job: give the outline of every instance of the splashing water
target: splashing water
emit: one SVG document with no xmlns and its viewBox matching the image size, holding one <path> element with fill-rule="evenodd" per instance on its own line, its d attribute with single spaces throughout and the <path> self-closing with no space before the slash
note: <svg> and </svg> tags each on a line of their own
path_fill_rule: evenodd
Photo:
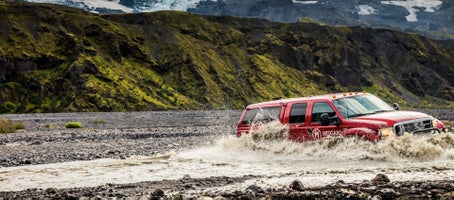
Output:
<svg viewBox="0 0 454 200">
<path fill-rule="evenodd" d="M 238 138 L 232 135 L 228 135 L 218 139 L 214 145 L 180 152 L 171 152 L 161 155 L 148 157 L 136 156 L 123 160 L 107 159 L 4 168 L 0 168 L 0 180 L 2 184 L 0 190 L 4 191 L 54 187 L 58 188 L 95 186 L 110 183 L 131 183 L 145 181 L 157 181 L 165 179 L 179 179 L 188 174 L 193 178 L 203 178 L 213 176 L 226 176 L 235 177 L 249 175 L 255 175 L 263 178 L 254 178 L 243 183 L 226 186 L 221 190 L 231 190 L 244 189 L 247 185 L 254 184 L 265 187 L 286 185 L 295 179 L 301 180 L 304 185 L 313 186 L 319 186 L 329 184 L 341 179 L 347 182 L 358 182 L 371 179 L 378 173 L 385 173 L 392 181 L 423 180 L 454 180 L 454 133 L 411 136 L 407 134 L 396 139 L 372 142 L 357 138 L 344 138 L 336 137 L 301 143 L 296 143 L 285 139 L 288 132 L 288 127 L 277 122 L 272 122 L 253 129 L 250 133 Z"/>
<path fill-rule="evenodd" d="M 303 155 L 308 159 L 321 159 L 360 160 L 364 159 L 379 160 L 401 160 L 405 159 L 422 161 L 427 160 L 433 160 L 442 157 L 448 159 L 452 159 L 454 151 L 454 137 L 453 133 L 439 134 L 415 135 L 406 133 L 401 137 L 394 139 L 384 140 L 376 142 L 372 142 L 356 137 L 329 137 L 314 141 L 299 143 L 292 142 L 286 139 L 288 134 L 288 126 L 279 123 L 274 121 L 264 125 L 260 125 L 260 128 L 251 130 L 250 134 L 245 135 L 238 139 L 225 139 L 222 141 L 225 148 L 259 150 L 276 154 L 296 154 Z"/>
</svg>

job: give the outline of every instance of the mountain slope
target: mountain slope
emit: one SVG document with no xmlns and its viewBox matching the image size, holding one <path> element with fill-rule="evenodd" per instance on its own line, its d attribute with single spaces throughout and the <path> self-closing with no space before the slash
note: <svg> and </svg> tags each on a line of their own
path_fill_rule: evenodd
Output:
<svg viewBox="0 0 454 200">
<path fill-rule="evenodd" d="M 242 17 L 267 19 L 272 21 L 287 22 L 295 22 L 299 19 L 304 18 L 310 18 L 320 22 L 332 25 L 365 26 L 369 27 L 393 29 L 401 31 L 423 34 L 435 38 L 454 39 L 454 1 L 450 0 L 344 0 L 317 0 L 313 1 L 303 0 L 225 0 L 221 1 L 203 0 L 191 0 L 187 1 L 175 0 L 87 0 L 26 0 L 33 2 L 45 2 L 65 5 L 78 8 L 84 9 L 91 12 L 104 13 L 112 13 L 151 12 L 163 10 L 171 10 L 186 11 L 197 14 L 210 15 L 235 16 Z"/>
<path fill-rule="evenodd" d="M 245 19 L 230 17 L 203 17 L 181 12 L 163 12 L 98 16 L 83 11 L 53 5 L 5 2 L 0 3 L 0 112 L 116 111 L 137 110 L 185 109 L 213 109 L 240 108 L 247 103 L 271 99 L 278 96 L 291 97 L 352 90 L 373 92 L 389 101 L 412 107 L 429 106 L 453 107 L 454 91 L 453 48 L 445 47 L 432 40 L 413 34 L 407 34 L 386 30 L 377 30 L 365 28 L 330 27 L 312 23 L 278 23 L 255 19 Z"/>
</svg>

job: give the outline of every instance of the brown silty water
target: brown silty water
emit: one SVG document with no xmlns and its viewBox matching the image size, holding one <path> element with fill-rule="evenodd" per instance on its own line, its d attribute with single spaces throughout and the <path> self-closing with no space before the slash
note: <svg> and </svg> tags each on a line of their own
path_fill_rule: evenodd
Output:
<svg viewBox="0 0 454 200">
<path fill-rule="evenodd" d="M 379 173 L 386 173 L 391 180 L 401 181 L 422 180 L 454 180 L 454 133 L 441 134 L 416 135 L 406 134 L 396 139 L 373 142 L 367 141 L 360 138 L 327 138 L 316 141 L 296 143 L 281 138 L 286 136 L 287 126 L 272 122 L 238 139 L 234 135 L 220 136 L 215 144 L 179 152 L 172 151 L 154 156 L 133 156 L 127 159 L 105 159 L 3 168 L 0 169 L 1 191 L 16 191 L 31 188 L 62 188 L 96 186 L 111 183 L 132 183 L 144 181 L 154 181 L 166 179 L 178 179 L 188 175 L 193 178 L 200 178 L 214 176 L 224 176 L 237 177 L 247 175 L 254 175 L 259 177 L 240 184 L 227 186 L 221 189 L 228 191 L 232 191 L 250 184 L 254 184 L 265 187 L 277 187 L 288 184 L 297 177 L 304 185 L 317 186 L 329 184 L 339 180 L 350 182 L 360 182 L 364 180 L 369 180 Z"/>
</svg>

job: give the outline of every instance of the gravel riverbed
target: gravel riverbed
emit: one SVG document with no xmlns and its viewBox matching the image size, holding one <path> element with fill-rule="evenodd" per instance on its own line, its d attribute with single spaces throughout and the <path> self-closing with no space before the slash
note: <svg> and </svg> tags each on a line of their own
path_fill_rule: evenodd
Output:
<svg viewBox="0 0 454 200">
<path fill-rule="evenodd" d="M 126 159 L 132 156 L 153 156 L 172 151 L 179 151 L 212 145 L 219 137 L 232 135 L 241 111 L 171 111 L 149 112 L 99 113 L 68 113 L 0 115 L 0 117 L 22 122 L 27 129 L 23 132 L 0 135 L 0 168 L 23 167 L 43 164 L 102 159 Z M 305 199 L 324 198 L 377 199 L 400 198 L 404 199 L 421 198 L 454 199 L 454 180 L 420 180 L 408 182 L 399 182 L 399 180 L 387 180 L 386 174 L 358 183 L 350 183 L 340 180 L 328 185 L 314 187 L 303 185 L 296 180 L 284 186 L 264 188 L 252 184 L 248 187 L 238 191 L 210 190 L 203 192 L 205 188 L 212 188 L 241 183 L 264 175 L 256 175 L 228 176 L 220 175 L 201 178 L 193 178 L 188 175 L 175 180 L 174 179 L 122 184 L 106 184 L 94 187 L 52 188 L 34 188 L 18 191 L 6 191 L 0 192 L 0 199 L 158 199 L 192 199 L 196 198 L 233 199 Z M 446 121 L 452 121 L 454 114 L 454 110 L 422 110 Z M 72 121 L 82 122 L 83 129 L 71 129 L 65 128 L 65 124 Z M 0 175 L 0 185 L 3 182 Z"/>
</svg>

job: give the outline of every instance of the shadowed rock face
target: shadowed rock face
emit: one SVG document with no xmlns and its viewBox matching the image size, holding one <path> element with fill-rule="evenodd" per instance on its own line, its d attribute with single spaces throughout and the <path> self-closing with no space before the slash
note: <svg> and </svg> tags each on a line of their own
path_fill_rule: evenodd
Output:
<svg viewBox="0 0 454 200">
<path fill-rule="evenodd" d="M 276 96 L 287 97 L 305 96 L 343 91 L 370 91 L 390 102 L 396 102 L 403 106 L 431 106 L 450 107 L 454 98 L 453 90 L 454 70 L 453 49 L 449 44 L 413 34 L 406 34 L 388 30 L 357 27 L 333 27 L 312 23 L 278 23 L 260 19 L 210 16 L 199 16 L 183 12 L 161 12 L 115 15 L 97 15 L 61 6 L 37 4 L 2 2 L 0 9 L 0 112 L 120 111 L 133 110 L 190 109 L 239 109 L 248 103 L 268 100 Z M 3 105 L 10 105 L 15 104 L 15 110 L 3 109 Z"/>
</svg>

